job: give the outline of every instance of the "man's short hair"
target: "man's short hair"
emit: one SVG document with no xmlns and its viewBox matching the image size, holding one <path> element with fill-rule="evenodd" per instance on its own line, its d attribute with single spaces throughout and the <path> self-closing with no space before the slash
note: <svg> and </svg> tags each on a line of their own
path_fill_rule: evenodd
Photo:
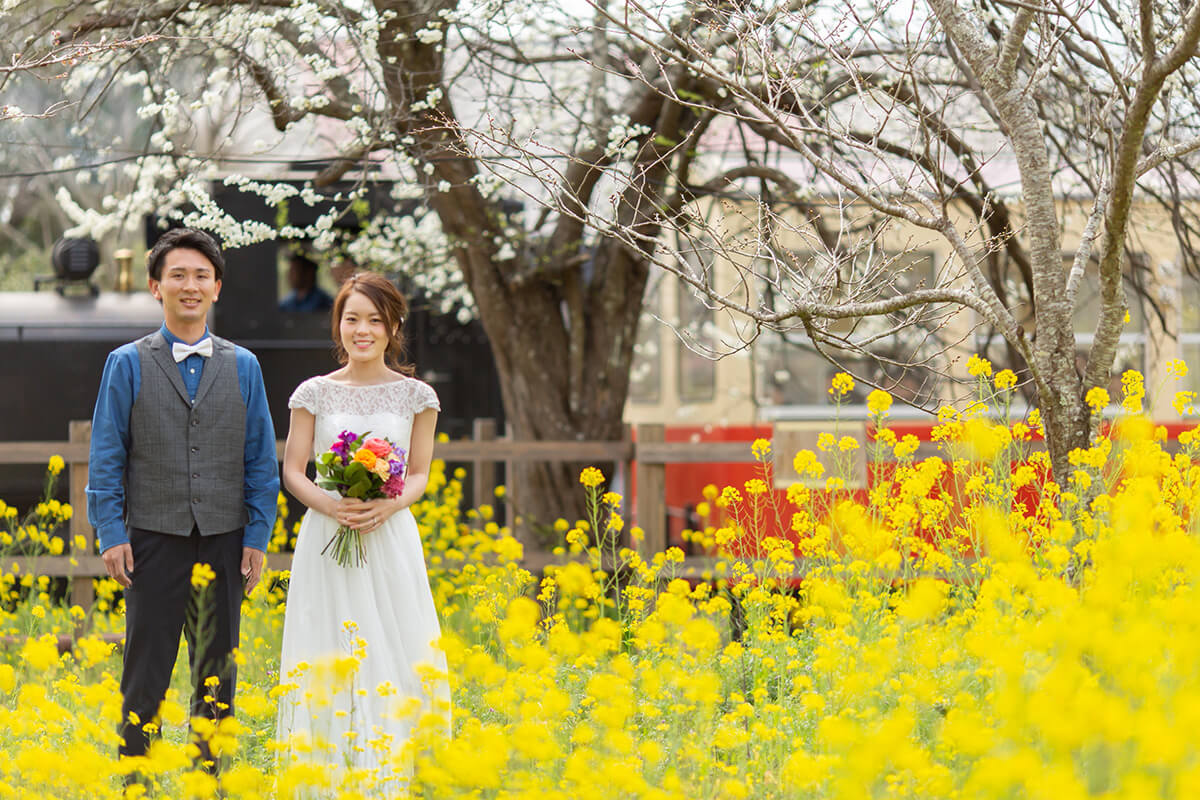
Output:
<svg viewBox="0 0 1200 800">
<path fill-rule="evenodd" d="M 150 278 L 160 281 L 164 261 L 167 254 L 174 249 L 191 249 L 199 252 L 207 258 L 213 266 L 216 280 L 222 279 L 225 262 L 219 246 L 212 236 L 201 230 L 186 228 L 174 228 L 164 233 L 156 242 L 147 257 L 147 270 Z"/>
</svg>

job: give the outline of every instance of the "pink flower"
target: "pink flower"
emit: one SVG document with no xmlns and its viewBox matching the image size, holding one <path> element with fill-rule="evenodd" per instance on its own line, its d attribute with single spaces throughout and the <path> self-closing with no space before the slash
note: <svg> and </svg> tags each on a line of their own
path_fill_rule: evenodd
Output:
<svg viewBox="0 0 1200 800">
<path fill-rule="evenodd" d="M 384 483 L 382 489 L 385 495 L 391 498 L 398 497 L 403 491 L 405 482 L 402 474 L 392 474 Z"/>
<path fill-rule="evenodd" d="M 362 446 L 372 452 L 379 458 L 386 458 L 391 454 L 392 450 L 390 443 L 383 439 L 379 438 L 369 438 L 364 441 Z"/>
</svg>

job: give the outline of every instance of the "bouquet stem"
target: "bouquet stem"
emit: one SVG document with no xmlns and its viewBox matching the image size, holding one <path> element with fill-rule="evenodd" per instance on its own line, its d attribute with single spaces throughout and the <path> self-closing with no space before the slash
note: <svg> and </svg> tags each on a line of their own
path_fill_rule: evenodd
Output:
<svg viewBox="0 0 1200 800">
<path fill-rule="evenodd" d="M 339 526 L 333 537 L 329 541 L 321 552 L 323 556 L 327 552 L 341 567 L 362 567 L 365 563 L 365 555 L 359 530 L 344 526 Z"/>
</svg>

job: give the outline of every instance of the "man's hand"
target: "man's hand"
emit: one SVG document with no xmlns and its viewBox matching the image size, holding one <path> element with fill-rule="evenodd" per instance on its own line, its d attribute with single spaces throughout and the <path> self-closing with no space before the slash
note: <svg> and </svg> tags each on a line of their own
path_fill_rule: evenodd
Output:
<svg viewBox="0 0 1200 800">
<path fill-rule="evenodd" d="M 131 545 L 128 542 L 105 550 L 102 556 L 108 575 L 123 587 L 131 587 L 134 563 Z"/>
<path fill-rule="evenodd" d="M 264 567 L 265 559 L 263 551 L 244 546 L 241 567 L 241 571 L 244 581 L 244 590 L 246 594 L 251 593 L 259 581 Z"/>
</svg>

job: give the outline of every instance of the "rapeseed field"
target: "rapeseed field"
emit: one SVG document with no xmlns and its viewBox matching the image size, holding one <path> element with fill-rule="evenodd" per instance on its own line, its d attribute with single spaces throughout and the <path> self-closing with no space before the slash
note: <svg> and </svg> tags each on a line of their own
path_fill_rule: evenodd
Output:
<svg viewBox="0 0 1200 800">
<path fill-rule="evenodd" d="M 981 401 L 964 410 L 943 409 L 933 434 L 938 454 L 916 459 L 919 442 L 888 429 L 891 398 L 877 391 L 868 400 L 873 424 L 867 442 L 841 435 L 835 422 L 812 450 L 777 455 L 765 439 L 752 445 L 763 475 L 740 486 L 709 486 L 696 509 L 704 524 L 687 535 L 700 563 L 677 549 L 642 555 L 626 504 L 594 467 L 580 475 L 591 518 L 556 523 L 559 563 L 538 577 L 520 567 L 522 548 L 489 505 L 462 511 L 462 474 L 437 463 L 427 498 L 415 508 L 445 635 L 449 679 L 451 732 L 445 730 L 446 709 L 412 707 L 413 739 L 387 754 L 407 784 L 341 766 L 336 754 L 377 741 L 311 742 L 311 758 L 284 759 L 274 737 L 278 698 L 294 678 L 276 673 L 288 575 L 274 572 L 244 603 L 236 721 L 196 727 L 225 764 L 217 777 L 193 766 L 189 742 L 184 653 L 160 720 L 162 736 L 143 763 L 116 762 L 120 654 L 104 635 L 124 627 L 116 584 L 98 580 L 98 601 L 90 612 L 64 604 L 53 581 L 11 571 L 2 579 L 0 667 L 0 798 L 371 798 L 901 798 L 1200 798 L 1200 539 L 1200 436 L 1187 430 L 1168 448 L 1165 431 L 1141 414 L 1146 389 L 1137 374 L 1126 374 L 1119 407 L 1098 389 L 1087 398 L 1097 416 L 1115 413 L 1088 447 L 1072 454 L 1072 473 L 1050 479 L 1036 412 L 1008 420 L 1015 375 L 972 359 Z M 48 501 L 24 516 L 0 507 L 4 552 L 52 552 L 70 507 Z M 323 666 L 333 686 L 354 675 L 354 647 L 340 660 Z M 867 458 L 873 478 L 865 488 L 846 485 L 853 458 Z M 775 459 L 786 458 L 799 479 L 775 491 Z M 60 655 L 57 636 L 81 625 L 88 633 Z M 287 549 L 286 509 L 282 507 L 273 547 Z M 830 389 L 836 400 L 850 392 L 851 378 L 839 375 Z M 207 575 L 199 568 L 193 582 L 201 592 Z M 123 788 L 132 770 L 145 780 Z"/>
</svg>

